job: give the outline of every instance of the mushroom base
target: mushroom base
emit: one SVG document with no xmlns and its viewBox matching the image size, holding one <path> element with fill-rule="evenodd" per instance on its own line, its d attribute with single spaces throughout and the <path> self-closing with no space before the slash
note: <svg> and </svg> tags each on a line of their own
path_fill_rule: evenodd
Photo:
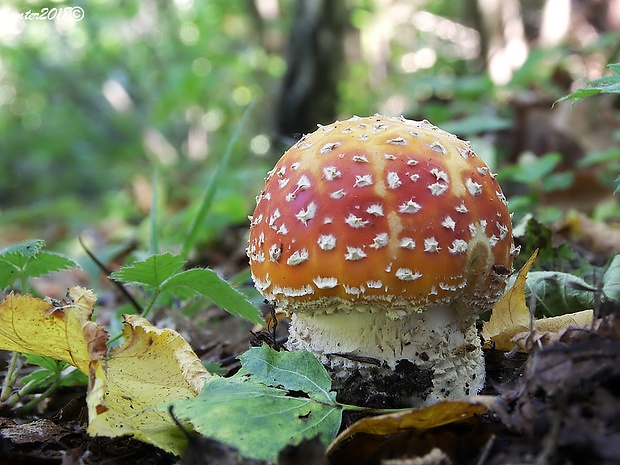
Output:
<svg viewBox="0 0 620 465">
<path fill-rule="evenodd" d="M 355 399 L 367 399 L 368 403 L 377 404 L 384 393 L 389 394 L 396 386 L 400 399 L 390 396 L 397 406 L 420 406 L 446 399 L 456 399 L 477 394 L 484 384 L 485 374 L 484 361 L 479 339 L 475 326 L 477 315 L 462 315 L 451 306 L 439 305 L 419 313 L 396 313 L 388 316 L 380 306 L 368 305 L 349 309 L 333 308 L 331 312 L 312 313 L 299 311 L 292 316 L 287 345 L 288 350 L 307 350 L 315 354 L 332 375 L 334 389 L 342 396 L 347 391 L 368 388 Z"/>
</svg>

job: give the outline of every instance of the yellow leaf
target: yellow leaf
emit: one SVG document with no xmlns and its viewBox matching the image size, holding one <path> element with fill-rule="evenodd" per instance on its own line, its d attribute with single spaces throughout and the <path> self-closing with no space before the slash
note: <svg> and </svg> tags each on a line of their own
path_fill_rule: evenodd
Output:
<svg viewBox="0 0 620 465">
<path fill-rule="evenodd" d="M 101 325 L 91 320 L 95 298 L 94 293 L 86 289 L 75 287 L 70 289 L 66 305 L 55 307 L 49 302 L 29 296 L 9 295 L 0 305 L 0 349 L 45 356 L 68 362 L 90 376 L 87 397 L 89 416 L 88 432 L 93 435 L 114 437 L 128 435 L 178 454 L 183 451 L 185 437 L 168 414 L 155 408 L 158 404 L 195 396 L 200 392 L 206 378 L 210 376 L 187 342 L 175 331 L 156 328 L 143 318 L 127 315 L 123 331 L 124 343 L 106 356 L 108 333 Z"/>
<path fill-rule="evenodd" d="M 498 398 L 490 396 L 475 396 L 457 401 L 441 401 L 426 407 L 408 410 L 361 419 L 339 434 L 330 445 L 327 452 L 329 454 L 346 439 L 358 433 L 363 433 L 377 435 L 387 435 L 394 434 L 408 430 L 425 430 L 464 420 L 478 414 L 484 413 L 498 402 Z"/>
<path fill-rule="evenodd" d="M 589 310 L 547 318 L 537 319 L 531 322 L 531 315 L 525 300 L 525 286 L 528 273 L 537 255 L 536 250 L 519 272 L 513 285 L 493 308 L 489 321 L 484 323 L 481 334 L 485 342 L 485 347 L 493 346 L 496 350 L 511 351 L 517 346 L 520 350 L 530 350 L 532 341 L 540 339 L 542 334 L 558 333 L 570 326 L 585 326 L 592 321 L 593 311 Z"/>
<path fill-rule="evenodd" d="M 516 334 L 512 339 L 513 343 L 522 351 L 528 351 L 536 346 L 541 347 L 548 344 L 553 343 L 561 339 L 569 327 L 586 329 L 592 328 L 593 318 L 593 310 L 585 310 L 583 311 L 547 318 L 539 319 L 534 322 L 536 327 L 534 331 L 528 331 Z"/>
<path fill-rule="evenodd" d="M 107 334 L 101 326 L 91 320 L 94 304 L 96 297 L 92 291 L 79 287 L 72 287 L 69 292 L 68 306 L 54 307 L 50 302 L 29 296 L 22 296 L 11 293 L 0 305 L 0 349 L 49 357 L 58 360 L 66 361 L 88 375 L 90 361 L 105 355 Z"/>
<path fill-rule="evenodd" d="M 129 314 L 125 319 L 124 336 L 125 342 L 121 347 L 111 350 L 109 360 L 100 360 L 94 365 L 95 381 L 87 397 L 89 412 L 88 434 L 112 437 L 130 435 L 140 440 L 154 444 L 167 451 L 179 454 L 184 449 L 185 437 L 169 414 L 153 407 L 163 403 L 195 396 L 200 392 L 208 373 L 185 339 L 173 330 L 156 328 L 145 319 Z"/>
<path fill-rule="evenodd" d="M 520 270 L 513 285 L 497 303 L 493 309 L 489 321 L 484 323 L 481 334 L 485 342 L 486 347 L 493 345 L 495 349 L 500 350 L 509 351 L 514 348 L 514 344 L 511 340 L 514 335 L 526 331 L 530 330 L 530 312 L 525 300 L 525 285 L 528 272 L 536 258 L 538 250 L 536 250 Z"/>
<path fill-rule="evenodd" d="M 547 318 L 540 319 L 536 320 L 536 327 L 539 332 L 558 332 L 570 326 L 586 326 L 592 322 L 593 314 L 593 310 L 583 310 L 583 311 Z"/>
</svg>

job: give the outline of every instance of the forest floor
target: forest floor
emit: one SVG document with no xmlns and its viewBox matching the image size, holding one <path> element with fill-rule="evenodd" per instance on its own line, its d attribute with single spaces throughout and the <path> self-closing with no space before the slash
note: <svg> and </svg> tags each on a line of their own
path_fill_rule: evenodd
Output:
<svg viewBox="0 0 620 465">
<path fill-rule="evenodd" d="M 342 443 L 327 455 L 324 446 L 316 439 L 281 451 L 279 463 L 286 465 L 328 464 L 391 465 L 491 465 L 620 464 L 620 317 L 620 304 L 612 302 L 596 310 L 603 316 L 596 326 L 565 331 L 552 340 L 541 339 L 534 342 L 530 351 L 509 353 L 491 349 L 485 350 L 487 385 L 481 395 L 496 396 L 495 408 L 466 420 L 424 430 L 412 430 L 385 436 L 357 434 Z M 0 465 L 19 464 L 58 464 L 165 465 L 179 463 L 221 465 L 266 463 L 242 458 L 235 449 L 212 440 L 194 436 L 188 432 L 189 444 L 184 457 L 176 457 L 150 445 L 128 438 L 90 437 L 86 432 L 87 411 L 84 387 L 59 389 L 44 402 L 36 413 L 22 414 L 15 410 L 0 411 Z M 256 343 L 257 328 L 214 307 L 193 318 L 182 318 L 172 310 L 163 310 L 156 317 L 158 324 L 174 328 L 186 338 L 202 361 L 216 361 L 232 375 L 239 367 L 237 356 Z M 39 281 L 38 286 L 48 295 L 51 288 L 66 289 L 66 277 Z M 278 327 L 277 339 L 282 342 L 286 337 L 286 319 Z M 343 429 L 359 418 L 345 414 L 342 425 Z M 115 306 L 114 298 L 103 296 L 102 305 Z M 7 355 L 0 364 L 0 373 L 6 370 Z M 79 281 L 74 274 L 68 281 Z"/>
<path fill-rule="evenodd" d="M 576 330 L 565 334 L 561 340 L 528 354 L 518 353 L 511 355 L 493 350 L 486 350 L 488 386 L 482 394 L 502 396 L 504 412 L 487 413 L 466 421 L 423 431 L 407 432 L 387 437 L 359 434 L 347 441 L 327 458 L 318 440 L 284 450 L 279 463 L 292 465 L 313 464 L 470 464 L 474 465 L 525 464 L 620 464 L 620 320 L 609 319 L 594 331 Z M 0 465 L 17 464 L 129 464 L 134 465 L 183 463 L 194 464 L 253 464 L 262 462 L 241 459 L 235 450 L 211 440 L 192 436 L 186 456 L 180 459 L 149 445 L 127 438 L 91 438 L 85 432 L 85 402 L 83 389 L 67 389 L 49 398 L 43 413 L 23 417 L 5 411 L 0 417 Z M 247 344 L 247 339 L 238 344 Z"/>
</svg>

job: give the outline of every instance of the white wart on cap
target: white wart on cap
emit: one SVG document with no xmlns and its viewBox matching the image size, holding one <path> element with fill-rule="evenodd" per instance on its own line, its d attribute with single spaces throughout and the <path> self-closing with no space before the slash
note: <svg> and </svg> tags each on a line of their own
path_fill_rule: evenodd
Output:
<svg viewBox="0 0 620 465">
<path fill-rule="evenodd" d="M 428 123 L 377 115 L 333 123 L 303 137 L 283 155 L 267 178 L 251 220 L 248 254 L 255 286 L 268 299 L 291 315 L 288 348 L 311 350 L 343 382 L 355 371 L 377 376 L 389 375 L 403 359 L 432 375 L 432 386 L 407 397 L 415 404 L 477 393 L 484 383 L 484 364 L 475 325 L 478 313 L 489 309 L 503 292 L 515 253 L 510 216 L 502 190 L 484 162 L 474 154 L 468 143 Z"/>
</svg>

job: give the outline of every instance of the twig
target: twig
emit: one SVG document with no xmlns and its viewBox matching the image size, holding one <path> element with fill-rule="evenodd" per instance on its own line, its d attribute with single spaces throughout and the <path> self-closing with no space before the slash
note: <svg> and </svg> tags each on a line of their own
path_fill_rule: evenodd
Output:
<svg viewBox="0 0 620 465">
<path fill-rule="evenodd" d="M 492 434 L 487 441 L 476 463 L 476 465 L 484 465 L 484 464 L 487 460 L 494 446 L 496 439 L 496 435 Z"/>
<path fill-rule="evenodd" d="M 111 282 L 131 304 L 137 310 L 138 314 L 142 315 L 143 311 L 141 306 L 133 296 L 132 294 L 128 292 L 126 288 L 120 283 L 118 281 L 110 280 Z M 84 243 L 81 236 L 78 236 L 78 240 L 85 252 L 97 266 L 105 275 L 109 277 L 112 272 L 90 251 Z"/>
</svg>

